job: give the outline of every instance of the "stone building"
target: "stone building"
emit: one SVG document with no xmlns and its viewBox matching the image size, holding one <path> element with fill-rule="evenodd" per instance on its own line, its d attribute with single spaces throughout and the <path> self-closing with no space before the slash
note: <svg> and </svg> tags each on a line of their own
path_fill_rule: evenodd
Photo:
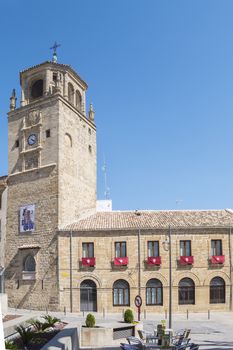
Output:
<svg viewBox="0 0 233 350">
<path fill-rule="evenodd" d="M 7 196 L 7 176 L 2 176 L 4 177 L 0 177 L 0 293 L 4 293 L 4 267 L 5 251 L 4 251 L 6 235 L 6 226 Z"/>
<path fill-rule="evenodd" d="M 164 311 L 168 308 L 169 271 L 172 278 L 173 311 L 193 310 L 200 311 L 208 309 L 228 310 L 232 308 L 232 249 L 231 228 L 233 221 L 233 213 L 229 210 L 189 211 L 155 211 L 117 212 L 111 211 L 111 205 L 98 206 L 102 211 L 96 211 L 96 130 L 93 107 L 86 113 L 86 94 L 87 85 L 70 66 L 53 62 L 45 62 L 20 72 L 21 94 L 20 106 L 16 108 L 16 96 L 13 90 L 8 117 L 9 143 L 8 147 L 9 171 L 7 182 L 7 210 L 5 260 L 5 284 L 10 306 L 25 308 L 78 311 L 94 311 L 119 312 L 129 306 L 135 308 L 134 299 L 137 294 L 142 295 L 143 307 L 147 312 Z M 169 254 L 167 250 L 170 243 L 172 268 L 169 270 Z"/>
</svg>

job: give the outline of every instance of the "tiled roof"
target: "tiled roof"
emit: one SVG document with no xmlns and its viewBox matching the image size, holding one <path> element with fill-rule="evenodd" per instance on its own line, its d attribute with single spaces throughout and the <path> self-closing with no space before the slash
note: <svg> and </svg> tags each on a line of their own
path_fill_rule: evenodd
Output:
<svg viewBox="0 0 233 350">
<path fill-rule="evenodd" d="M 185 210 L 181 211 L 139 211 L 138 215 L 133 211 L 123 211 L 101 212 L 96 213 L 78 221 L 65 226 L 61 231 L 90 231 L 113 230 L 138 229 L 138 228 L 145 229 L 161 229 L 171 227 L 183 228 L 202 227 L 228 227 L 233 224 L 233 211 L 231 214 L 230 210 Z"/>
</svg>

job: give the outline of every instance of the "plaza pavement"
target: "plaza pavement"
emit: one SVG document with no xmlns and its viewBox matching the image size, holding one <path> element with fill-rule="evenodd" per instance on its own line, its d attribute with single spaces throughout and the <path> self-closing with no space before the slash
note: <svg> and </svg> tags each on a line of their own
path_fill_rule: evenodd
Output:
<svg viewBox="0 0 233 350">
<path fill-rule="evenodd" d="M 211 312 L 209 320 L 207 313 L 189 313 L 188 318 L 186 314 L 173 314 L 172 327 L 175 331 L 185 328 L 190 328 L 191 332 L 190 336 L 192 341 L 200 345 L 200 349 L 207 350 L 205 349 L 218 350 L 222 349 L 229 350 L 233 350 L 233 313 L 231 312 L 224 313 L 216 312 Z M 13 327 L 17 324 L 28 319 L 45 314 L 43 311 L 36 311 L 13 309 L 9 309 L 8 314 L 17 314 L 22 316 L 15 319 L 4 323 L 4 327 Z M 60 312 L 47 312 L 61 319 L 65 322 L 70 323 L 84 324 L 84 321 L 87 313 L 69 313 L 65 314 Z M 110 325 L 114 325 L 118 321 L 122 321 L 122 314 L 107 314 L 93 313 L 95 316 L 97 321 L 97 325 L 107 324 Z M 147 314 L 146 319 L 142 317 L 143 326 L 145 330 L 152 331 L 161 320 L 165 318 L 163 314 Z M 105 350 L 119 350 L 119 344 L 123 340 L 115 340 L 115 346 L 110 347 L 106 344 Z"/>
</svg>

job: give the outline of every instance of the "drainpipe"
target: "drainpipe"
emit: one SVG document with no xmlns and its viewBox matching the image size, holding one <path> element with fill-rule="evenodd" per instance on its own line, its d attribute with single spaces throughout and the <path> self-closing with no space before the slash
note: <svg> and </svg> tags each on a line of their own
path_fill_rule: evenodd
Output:
<svg viewBox="0 0 233 350">
<path fill-rule="evenodd" d="M 139 227 L 138 232 L 138 295 L 142 296 L 141 295 L 141 258 L 140 254 L 141 250 L 140 243 L 141 243 L 140 241 L 141 231 Z"/>
<path fill-rule="evenodd" d="M 72 280 L 73 280 L 72 276 L 73 278 L 72 269 L 72 237 L 73 237 L 72 235 L 72 231 L 70 231 L 70 311 L 72 314 L 73 310 L 73 285 Z"/>
<path fill-rule="evenodd" d="M 232 262 L 231 245 L 231 240 L 232 228 L 230 225 L 229 234 L 229 242 L 228 240 L 229 246 L 229 259 L 230 275 L 229 273 L 230 277 L 230 295 L 229 308 L 231 312 L 232 310 Z"/>
</svg>

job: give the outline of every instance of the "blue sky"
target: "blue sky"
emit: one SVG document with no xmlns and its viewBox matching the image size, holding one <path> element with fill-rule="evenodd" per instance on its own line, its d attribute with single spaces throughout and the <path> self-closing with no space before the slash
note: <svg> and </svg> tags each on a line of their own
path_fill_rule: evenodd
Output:
<svg viewBox="0 0 233 350">
<path fill-rule="evenodd" d="M 12 88 L 16 88 L 19 101 L 19 71 L 52 58 L 50 48 L 56 39 L 62 45 L 58 50 L 59 63 L 70 64 L 89 85 L 87 100 L 93 102 L 97 127 L 98 167 L 98 199 L 104 199 L 104 178 L 102 168 L 104 156 L 107 164 L 107 175 L 114 209 L 208 209 L 233 207 L 233 161 L 232 157 L 233 139 L 233 2 L 229 0 L 104 0 L 66 1 L 42 0 L 35 2 L 27 0 L 0 1 L 1 70 L 0 91 L 1 95 L 0 114 L 0 175 L 7 174 L 7 114 Z"/>
</svg>

